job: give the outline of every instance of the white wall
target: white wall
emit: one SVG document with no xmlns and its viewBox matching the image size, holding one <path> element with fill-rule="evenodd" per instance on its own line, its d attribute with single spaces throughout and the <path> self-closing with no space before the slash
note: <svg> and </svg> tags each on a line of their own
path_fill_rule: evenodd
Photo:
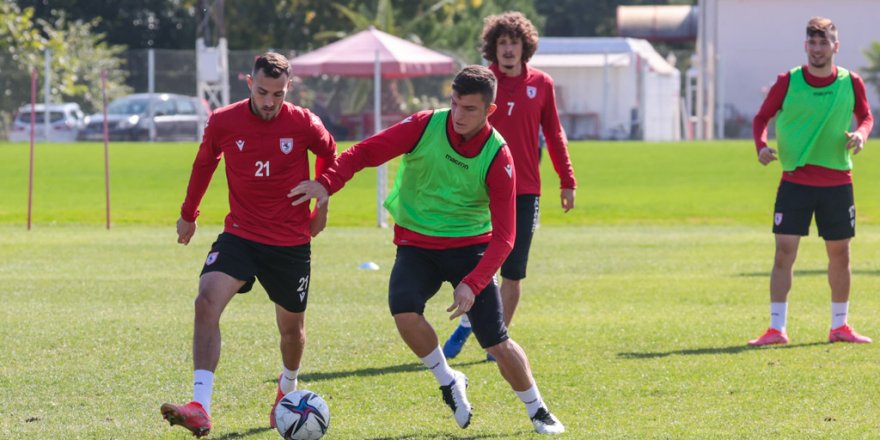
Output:
<svg viewBox="0 0 880 440">
<path fill-rule="evenodd" d="M 678 116 L 680 112 L 680 74 L 676 70 L 674 75 L 663 75 L 649 72 L 645 76 L 645 97 L 643 123 L 643 139 L 647 141 L 665 141 L 681 139 L 680 120 Z"/>
<path fill-rule="evenodd" d="M 584 115 L 593 114 L 598 120 L 601 129 L 603 114 L 605 115 L 604 125 L 606 133 L 599 133 L 599 137 L 606 137 L 611 130 L 619 134 L 618 138 L 630 132 L 630 110 L 637 105 L 634 66 L 616 67 L 608 67 L 607 107 L 603 113 L 604 92 L 603 67 L 545 67 L 534 65 L 552 77 L 556 86 L 558 111 L 569 138 L 576 139 L 595 134 L 592 127 L 587 126 L 593 119 Z"/>
<path fill-rule="evenodd" d="M 717 0 L 718 10 L 718 39 L 720 98 L 732 105 L 741 113 L 745 114 L 749 123 L 763 101 L 766 91 L 775 81 L 777 75 L 806 62 L 807 57 L 804 50 L 805 28 L 810 18 L 817 15 L 829 18 L 836 24 L 839 32 L 840 52 L 836 57 L 836 64 L 860 73 L 868 63 L 862 52 L 874 41 L 880 40 L 877 24 L 880 19 L 880 0 Z M 868 100 L 874 108 L 880 104 L 876 90 L 868 85 Z"/>
</svg>

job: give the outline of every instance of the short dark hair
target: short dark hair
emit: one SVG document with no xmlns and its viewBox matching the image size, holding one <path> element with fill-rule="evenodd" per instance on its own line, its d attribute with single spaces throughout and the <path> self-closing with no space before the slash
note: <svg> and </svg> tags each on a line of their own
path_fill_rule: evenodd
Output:
<svg viewBox="0 0 880 440">
<path fill-rule="evenodd" d="M 454 78 L 452 84 L 452 89 L 460 95 L 466 95 L 481 94 L 488 107 L 488 105 L 494 102 L 497 90 L 497 80 L 491 70 L 483 66 L 477 65 L 470 65 L 463 68 Z"/>
<path fill-rule="evenodd" d="M 500 37 L 507 36 L 521 40 L 523 45 L 522 62 L 528 62 L 537 50 L 538 42 L 538 33 L 531 21 L 520 12 L 506 12 L 500 15 L 487 16 L 484 20 L 484 25 L 481 38 L 483 43 L 481 50 L 484 58 L 493 63 L 497 63 L 497 42 Z"/>
<path fill-rule="evenodd" d="M 251 75 L 256 75 L 257 72 L 261 71 L 267 76 L 273 78 L 278 78 L 284 75 L 290 76 L 290 64 L 288 59 L 283 55 L 273 52 L 267 52 L 256 57 L 253 70 Z"/>
<path fill-rule="evenodd" d="M 826 39 L 833 43 L 838 41 L 838 32 L 834 23 L 828 18 L 816 16 L 816 17 L 811 18 L 806 27 L 806 36 L 809 38 L 816 36 Z"/>
</svg>

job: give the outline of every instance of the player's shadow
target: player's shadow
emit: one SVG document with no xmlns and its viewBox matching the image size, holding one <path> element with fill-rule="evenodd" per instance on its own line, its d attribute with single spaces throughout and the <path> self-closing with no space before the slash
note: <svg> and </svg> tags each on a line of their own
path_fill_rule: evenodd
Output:
<svg viewBox="0 0 880 440">
<path fill-rule="evenodd" d="M 365 440 L 416 440 L 429 439 L 433 440 L 438 439 L 458 439 L 462 440 L 469 439 L 509 438 L 519 438 L 527 435 L 529 431 L 519 430 L 519 431 L 507 433 L 492 433 L 473 435 L 453 435 L 432 433 L 430 434 L 402 434 L 398 436 L 390 437 L 379 437 L 369 438 Z"/>
<path fill-rule="evenodd" d="M 257 435 L 269 431 L 274 431 L 274 428 L 268 427 L 262 427 L 260 428 L 252 428 L 246 431 L 242 432 L 233 432 L 222 435 L 218 437 L 212 436 L 211 439 L 218 440 L 223 440 L 240 439 Z"/>
<path fill-rule="evenodd" d="M 420 371 L 425 369 L 424 365 L 417 363 L 409 363 L 393 366 L 364 368 L 352 370 L 341 371 L 315 372 L 301 374 L 297 377 L 304 382 L 311 382 L 351 377 L 363 377 L 376 376 L 394 373 L 398 373 Z M 278 377 L 276 376 L 266 381 L 269 383 L 277 383 Z"/>
<path fill-rule="evenodd" d="M 423 371 L 427 370 L 422 363 L 407 363 L 393 366 L 366 368 L 353 370 L 305 373 L 298 376 L 299 379 L 305 382 L 312 382 L 351 377 L 362 377 L 377 376 L 394 373 L 402 373 Z M 454 364 L 457 366 L 464 366 L 485 363 L 485 360 Z M 266 379 L 266 383 L 277 383 L 279 377 L 276 376 Z"/>
<path fill-rule="evenodd" d="M 677 350 L 662 352 L 623 352 L 617 353 L 617 357 L 625 359 L 642 359 L 659 358 L 677 355 L 703 355 L 726 354 L 737 354 L 745 351 L 762 350 L 774 350 L 791 349 L 822 345 L 828 345 L 828 342 L 813 342 L 811 343 L 777 345 L 770 347 L 755 347 L 743 344 L 725 347 L 713 347 L 690 349 Z"/>
<path fill-rule="evenodd" d="M 802 277 L 815 276 L 827 276 L 827 269 L 806 269 L 804 270 L 794 270 L 794 276 L 797 277 L 804 276 Z M 880 276 L 880 270 L 875 270 L 853 269 L 852 272 L 853 275 Z M 762 272 L 742 272 L 736 275 L 742 277 L 770 277 L 770 271 L 764 271 Z"/>
</svg>

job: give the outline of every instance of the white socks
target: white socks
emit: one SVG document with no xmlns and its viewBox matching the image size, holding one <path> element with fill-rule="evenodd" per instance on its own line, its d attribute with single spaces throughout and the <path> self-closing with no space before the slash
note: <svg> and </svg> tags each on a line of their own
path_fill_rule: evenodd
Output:
<svg viewBox="0 0 880 440">
<path fill-rule="evenodd" d="M 534 416 L 540 408 L 544 407 L 544 403 L 539 392 L 536 383 L 530 388 L 521 392 L 515 391 L 516 394 L 525 405 L 530 418 Z"/>
<path fill-rule="evenodd" d="M 785 333 L 787 309 L 787 302 L 770 302 L 770 316 L 771 318 L 770 327 Z"/>
<path fill-rule="evenodd" d="M 283 366 L 283 371 L 280 380 L 280 389 L 285 395 L 297 389 L 297 385 L 298 381 L 297 377 L 298 375 L 298 370 L 290 370 Z"/>
<path fill-rule="evenodd" d="M 207 413 L 210 415 L 211 411 L 210 407 L 212 395 L 214 379 L 214 373 L 207 370 L 194 370 L 193 400 L 201 404 Z"/>
<path fill-rule="evenodd" d="M 467 315 L 463 314 L 460 319 L 460 326 L 467 328 L 471 328 L 471 324 Z"/>
<path fill-rule="evenodd" d="M 771 322 L 769 327 L 785 332 L 787 309 L 787 303 L 780 303 L 770 302 Z M 847 323 L 848 307 L 848 302 L 831 302 L 831 328 L 834 329 L 842 326 Z"/>
<path fill-rule="evenodd" d="M 436 349 L 426 356 L 420 359 L 423 363 L 434 375 L 439 385 L 444 386 L 448 385 L 454 381 L 453 371 L 449 366 L 445 357 L 439 345 Z"/>
<path fill-rule="evenodd" d="M 834 329 L 842 326 L 846 324 L 847 320 L 848 308 L 848 302 L 831 302 L 831 321 L 832 323 L 831 328 Z"/>
</svg>

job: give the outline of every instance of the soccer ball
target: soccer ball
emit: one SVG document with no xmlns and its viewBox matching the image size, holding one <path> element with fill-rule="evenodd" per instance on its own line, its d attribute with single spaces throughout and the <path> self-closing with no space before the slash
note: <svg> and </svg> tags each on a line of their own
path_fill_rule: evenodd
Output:
<svg viewBox="0 0 880 440">
<path fill-rule="evenodd" d="M 317 394 L 307 390 L 296 390 L 285 395 L 279 402 L 275 412 L 276 427 L 278 431 L 285 440 L 316 440 L 321 438 L 326 432 L 329 426 L 330 416 L 329 408 L 323 398 Z"/>
</svg>

